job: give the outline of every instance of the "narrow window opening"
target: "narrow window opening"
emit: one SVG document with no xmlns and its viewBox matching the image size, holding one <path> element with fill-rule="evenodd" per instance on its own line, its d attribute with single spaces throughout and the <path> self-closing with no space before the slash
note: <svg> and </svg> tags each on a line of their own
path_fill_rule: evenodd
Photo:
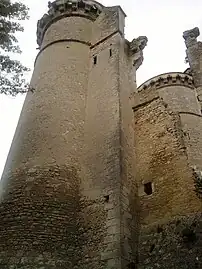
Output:
<svg viewBox="0 0 202 269">
<path fill-rule="evenodd" d="M 94 66 L 95 65 L 97 64 L 97 56 L 94 56 L 93 59 Z"/>
<path fill-rule="evenodd" d="M 149 183 L 144 184 L 144 191 L 147 195 L 151 195 L 153 192 L 152 186 L 152 182 L 147 182 Z"/>
<path fill-rule="evenodd" d="M 107 202 L 108 204 L 109 200 L 109 195 L 105 195 L 107 196 L 104 196 L 105 202 Z"/>
<path fill-rule="evenodd" d="M 110 57 L 112 57 L 112 49 L 110 47 Z"/>
</svg>

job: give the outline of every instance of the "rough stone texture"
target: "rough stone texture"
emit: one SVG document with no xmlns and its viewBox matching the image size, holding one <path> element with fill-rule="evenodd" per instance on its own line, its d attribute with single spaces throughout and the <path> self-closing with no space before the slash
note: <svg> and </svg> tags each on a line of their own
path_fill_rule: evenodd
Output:
<svg viewBox="0 0 202 269">
<path fill-rule="evenodd" d="M 103 228 L 101 224 L 105 221 L 106 215 L 103 201 L 98 201 L 100 206 L 95 211 L 93 202 L 82 199 L 80 191 L 80 179 L 77 172 L 74 167 L 58 165 L 54 166 L 36 167 L 19 169 L 14 173 L 7 177 L 7 183 L 5 192 L 1 196 L 1 204 L 0 208 L 1 218 L 0 237 L 1 235 L 0 254 L 0 268 L 77 268 L 81 265 L 85 268 L 89 268 L 85 255 L 92 249 L 99 249 L 103 233 Z M 94 214 L 94 221 L 89 222 L 88 216 Z M 86 216 L 83 210 L 87 205 L 89 209 Z"/>
<path fill-rule="evenodd" d="M 60 40 L 72 40 L 70 39 L 81 41 L 88 43 L 92 42 L 91 41 L 92 31 L 92 26 L 93 22 L 90 20 L 86 18 L 78 17 L 67 17 L 55 22 L 55 23 L 51 24 L 49 28 L 47 30 L 44 36 L 42 47 L 42 48 L 55 41 Z"/>
<path fill-rule="evenodd" d="M 194 88 L 193 90 L 187 87 L 183 87 L 182 85 L 178 86 L 176 85 L 174 86 L 170 86 L 166 87 L 166 86 L 160 90 L 159 89 L 159 94 L 168 105 L 169 109 L 173 111 L 174 112 L 191 113 L 199 115 L 201 115 L 200 105 L 198 101 L 196 96 L 197 96 L 196 90 Z"/>
<path fill-rule="evenodd" d="M 140 222 L 139 237 L 139 246 L 138 250 L 139 254 L 139 268 L 169 268 L 192 268 L 201 268 L 201 255 L 199 250 L 201 247 L 201 233 L 202 229 L 201 222 L 201 202 L 196 195 L 195 190 L 193 172 L 191 166 L 199 164 L 195 161 L 200 159 L 200 140 L 201 124 L 196 129 L 196 123 L 193 118 L 200 119 L 200 111 L 195 90 L 181 85 L 174 86 L 172 81 L 171 85 L 156 89 L 155 85 L 148 90 L 146 89 L 134 94 L 134 122 L 135 145 L 136 167 L 136 179 L 138 184 L 139 194 L 139 218 Z M 144 192 L 144 184 L 152 182 L 153 192 L 150 196 Z M 182 235 L 185 229 L 191 229 L 191 235 L 187 235 L 188 239 Z M 193 137 L 187 142 L 188 133 Z M 192 242 L 184 242 L 189 239 Z"/>
<path fill-rule="evenodd" d="M 31 85 L 36 91 L 27 95 L 13 141 L 0 185 L 0 268 L 5 269 L 52 269 L 77 268 L 90 269 L 181 268 L 201 268 L 202 264 L 200 251 L 202 242 L 201 201 L 196 194 L 196 177 L 201 174 L 202 167 L 201 112 L 200 82 L 201 78 L 199 49 L 201 45 L 187 32 L 185 36 L 188 49 L 188 58 L 193 60 L 191 75 L 187 73 L 171 73 L 158 76 L 146 82 L 137 89 L 135 79 L 136 71 L 143 61 L 143 50 L 147 43 L 147 38 L 143 36 L 134 39 L 130 42 L 124 39 L 125 14 L 119 6 L 106 8 L 95 1 L 57 1 L 49 4 L 50 9 L 38 23 L 38 30 L 37 34 L 40 51 L 37 57 Z M 148 182 L 153 194 L 146 193 L 145 186 Z M 193 33 L 198 33 L 196 28 Z"/>
<path fill-rule="evenodd" d="M 8 158 L 1 183 L 1 201 L 0 212 L 2 216 L 4 225 L 0 228 L 0 259 L 2 266 L 13 268 L 76 268 L 107 268 L 111 269 L 124 268 L 131 263 L 136 262 L 137 248 L 135 213 L 135 195 L 137 191 L 134 181 L 133 129 L 132 128 L 133 114 L 131 102 L 131 93 L 136 86 L 132 79 L 133 69 L 128 43 L 124 38 L 124 23 L 125 15 L 120 7 L 105 8 L 98 18 L 93 20 L 79 13 L 61 17 L 52 21 L 46 31 L 40 23 L 39 29 L 44 37 L 36 62 L 31 84 L 35 91 L 27 95 Z M 60 11 L 57 16 L 62 16 Z"/>
<path fill-rule="evenodd" d="M 154 182 L 154 191 L 151 196 L 143 195 L 140 200 L 140 217 L 142 225 L 147 225 L 168 219 L 183 212 L 192 213 L 197 204 L 199 204 L 194 192 L 190 191 L 188 196 L 186 189 L 193 190 L 193 180 L 191 176 L 191 169 L 189 170 L 185 148 L 183 141 L 182 132 L 180 129 L 180 119 L 178 115 L 165 109 L 165 105 L 161 99 L 157 99 L 143 107 L 139 109 L 135 112 L 135 142 L 136 164 L 136 177 L 140 190 L 142 185 L 148 182 Z M 189 207 L 187 207 L 187 203 L 189 203 Z"/>
<path fill-rule="evenodd" d="M 184 134 L 185 145 L 186 145 L 189 163 L 192 167 L 196 166 L 197 168 L 202 169 L 202 150 L 201 152 L 202 146 L 202 138 L 201 134 L 202 126 L 202 116 L 200 115 L 194 114 L 190 114 L 182 113 L 184 114 L 180 114 L 181 121 Z"/>
<path fill-rule="evenodd" d="M 158 269 L 156 268 L 165 269 L 196 269 L 202 267 L 201 251 L 202 239 L 201 233 L 202 221 L 201 222 L 202 217 L 201 214 L 197 214 L 184 217 L 176 218 L 166 223 L 159 225 L 154 225 L 150 227 L 141 231 L 140 238 L 140 245 L 139 252 L 141 253 L 138 268 L 143 269 Z"/>
<path fill-rule="evenodd" d="M 199 29 L 196 27 L 192 29 L 184 32 L 183 35 L 187 49 L 186 52 L 187 56 L 186 59 L 190 66 L 191 73 L 194 79 L 194 83 L 196 88 L 201 107 L 202 109 L 202 103 L 201 99 L 202 93 L 202 71 L 201 67 L 202 59 L 202 42 L 198 41 L 197 42 L 197 38 L 200 34 Z"/>
<path fill-rule="evenodd" d="M 104 11 L 97 20 L 93 28 L 93 40 L 91 52 L 92 62 L 90 68 L 87 100 L 85 128 L 85 148 L 84 173 L 86 178 L 83 188 L 85 195 L 92 198 L 98 195 L 108 196 L 108 202 L 106 205 L 108 216 L 106 224 L 107 231 L 105 251 L 101 255 L 101 260 L 107 261 L 107 268 L 125 268 L 131 261 L 135 261 L 135 250 L 132 243 L 132 237 L 134 233 L 132 223 L 134 208 L 134 197 L 135 188 L 131 189 L 132 182 L 134 185 L 134 173 L 131 167 L 134 162 L 133 147 L 133 140 L 132 119 L 133 121 L 132 106 L 130 103 L 131 92 L 135 85 L 131 77 L 132 69 L 132 60 L 128 58 L 128 53 L 126 43 L 122 36 L 122 17 L 120 7 L 115 7 Z M 93 57 L 97 57 L 97 64 L 94 65 Z M 120 23 L 117 23 L 117 17 L 121 19 Z M 129 72 L 122 72 L 127 69 Z M 127 187 L 123 188 L 124 183 Z M 100 41 L 104 38 L 103 42 Z"/>
</svg>

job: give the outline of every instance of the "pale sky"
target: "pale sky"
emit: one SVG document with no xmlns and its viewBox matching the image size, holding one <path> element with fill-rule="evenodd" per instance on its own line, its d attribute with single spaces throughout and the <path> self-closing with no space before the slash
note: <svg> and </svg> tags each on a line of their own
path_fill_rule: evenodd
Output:
<svg viewBox="0 0 202 269">
<path fill-rule="evenodd" d="M 141 35 L 146 35 L 148 38 L 148 44 L 144 51 L 144 61 L 137 74 L 137 81 L 138 85 L 150 78 L 154 76 L 165 72 L 176 71 L 182 72 L 189 66 L 184 63 L 185 57 L 185 47 L 182 35 L 183 31 L 190 29 L 194 27 L 198 26 L 202 33 L 202 0 L 100 0 L 101 3 L 107 6 L 121 5 L 127 15 L 125 32 L 127 39 L 131 40 Z M 21 110 L 24 99 L 24 95 L 16 98 L 7 97 L 0 95 L 0 122 L 1 126 L 0 139 L 0 175 L 3 169 L 10 146 Z M 19 35 L 20 46 L 23 52 L 18 58 L 26 65 L 32 69 L 37 52 L 36 35 L 36 26 L 37 22 L 47 10 L 47 4 L 48 0 L 20 0 L 30 7 L 30 20 L 25 23 L 25 32 Z"/>
</svg>

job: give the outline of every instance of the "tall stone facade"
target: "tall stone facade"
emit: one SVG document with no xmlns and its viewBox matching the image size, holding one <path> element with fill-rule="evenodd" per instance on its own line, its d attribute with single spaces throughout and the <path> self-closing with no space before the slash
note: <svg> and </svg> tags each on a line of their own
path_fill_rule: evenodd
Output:
<svg viewBox="0 0 202 269">
<path fill-rule="evenodd" d="M 136 71 L 143 62 L 143 51 L 148 42 L 145 36 L 136 37 L 130 43 L 124 37 L 125 15 L 120 6 L 106 7 L 93 0 L 57 0 L 49 4 L 49 10 L 37 24 L 37 39 L 39 50 L 31 82 L 34 92 L 29 92 L 25 101 L 0 184 L 0 269 L 47 269 L 93 269 L 178 268 L 202 268 L 201 207 L 200 187 L 197 193 L 196 186 L 200 186 L 202 166 L 202 141 L 201 134 L 202 130 L 200 92 L 200 43 L 189 41 L 190 31 L 184 33 L 191 70 L 184 73 L 172 73 L 160 75 L 146 82 L 137 89 L 136 82 Z M 195 28 L 194 35 L 199 34 Z"/>
</svg>

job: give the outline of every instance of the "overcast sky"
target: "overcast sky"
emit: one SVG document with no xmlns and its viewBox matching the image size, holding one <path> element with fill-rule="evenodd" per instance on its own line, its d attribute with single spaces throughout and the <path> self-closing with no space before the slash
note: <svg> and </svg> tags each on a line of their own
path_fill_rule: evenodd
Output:
<svg viewBox="0 0 202 269">
<path fill-rule="evenodd" d="M 145 59 L 137 74 L 137 83 L 139 84 L 156 75 L 166 72 L 175 71 L 183 71 L 189 66 L 184 63 L 185 57 L 185 47 L 182 35 L 183 31 L 198 26 L 202 33 L 202 0 L 100 0 L 100 2 L 107 6 L 120 5 L 127 14 L 126 25 L 126 38 L 130 40 L 141 35 L 146 35 L 149 39 L 148 44 L 144 52 Z M 0 122 L 1 126 L 0 139 L 0 173 L 1 175 L 20 113 L 24 99 L 24 97 L 20 96 L 16 98 L 7 97 L 0 95 Z M 23 52 L 19 59 L 26 65 L 32 69 L 34 60 L 37 52 L 36 35 L 36 27 L 37 21 L 47 10 L 47 4 L 48 0 L 20 0 L 30 7 L 30 20 L 25 23 L 25 32 L 19 35 L 20 45 Z"/>
</svg>

